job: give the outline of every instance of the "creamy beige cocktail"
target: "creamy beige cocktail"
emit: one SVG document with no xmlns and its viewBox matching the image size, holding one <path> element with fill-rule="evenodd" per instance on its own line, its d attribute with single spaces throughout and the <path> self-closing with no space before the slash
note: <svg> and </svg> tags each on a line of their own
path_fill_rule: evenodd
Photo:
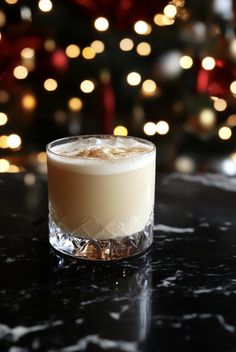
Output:
<svg viewBox="0 0 236 352">
<path fill-rule="evenodd" d="M 66 242 L 71 238 L 69 237 L 95 241 L 110 241 L 114 240 L 119 242 L 140 233 L 152 225 L 153 216 L 155 178 L 155 146 L 149 142 L 131 137 L 97 136 L 81 136 L 68 138 L 53 142 L 48 147 L 48 167 L 50 234 L 54 236 L 59 233 L 67 237 Z"/>
</svg>

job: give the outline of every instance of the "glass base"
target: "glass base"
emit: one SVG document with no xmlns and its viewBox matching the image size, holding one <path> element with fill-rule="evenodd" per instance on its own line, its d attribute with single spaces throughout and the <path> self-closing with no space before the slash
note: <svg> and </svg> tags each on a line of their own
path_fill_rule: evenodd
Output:
<svg viewBox="0 0 236 352">
<path fill-rule="evenodd" d="M 103 240 L 74 237 L 63 231 L 55 224 L 51 217 L 49 217 L 49 240 L 51 245 L 57 250 L 72 257 L 76 257 L 81 259 L 105 261 L 122 259 L 139 254 L 146 250 L 151 244 L 153 240 L 153 222 L 151 221 L 148 223 L 144 230 L 130 236 L 114 239 Z"/>
</svg>

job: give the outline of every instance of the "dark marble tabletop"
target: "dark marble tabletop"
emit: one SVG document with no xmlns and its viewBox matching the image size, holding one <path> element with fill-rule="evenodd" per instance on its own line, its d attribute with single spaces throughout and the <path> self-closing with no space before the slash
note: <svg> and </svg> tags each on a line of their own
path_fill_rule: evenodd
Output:
<svg viewBox="0 0 236 352">
<path fill-rule="evenodd" d="M 152 248 L 142 256 L 123 261 L 108 263 L 95 263 L 78 260 L 72 260 L 61 256 L 50 248 L 48 241 L 47 216 L 47 185 L 45 177 L 31 174 L 9 174 L 0 176 L 0 351 L 9 352 L 27 352 L 31 351 L 54 352 L 100 351 L 125 352 L 200 351 L 218 351 L 231 352 L 236 351 L 236 194 L 236 179 L 217 175 L 192 176 L 175 174 L 158 178 L 156 198 L 156 214 L 155 239 Z"/>
</svg>

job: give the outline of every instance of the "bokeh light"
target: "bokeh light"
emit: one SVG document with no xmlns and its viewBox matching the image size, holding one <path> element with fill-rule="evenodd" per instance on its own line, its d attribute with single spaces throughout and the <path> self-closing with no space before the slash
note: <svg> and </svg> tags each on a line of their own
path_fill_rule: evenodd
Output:
<svg viewBox="0 0 236 352">
<path fill-rule="evenodd" d="M 214 125 L 216 121 L 216 117 L 215 113 L 212 109 L 206 108 L 200 112 L 199 117 L 200 122 L 205 128 L 209 128 L 213 126 L 215 126 Z"/>
<path fill-rule="evenodd" d="M 137 53 L 141 56 L 148 56 L 151 52 L 151 45 L 149 43 L 145 42 L 142 42 L 138 44 L 136 48 Z"/>
<path fill-rule="evenodd" d="M 230 128 L 226 126 L 222 127 L 221 127 L 218 132 L 219 137 L 223 140 L 227 140 L 230 139 L 231 135 L 232 137 L 232 132 Z"/>
<path fill-rule="evenodd" d="M 8 169 L 7 172 L 10 173 L 16 173 L 20 172 L 20 168 L 16 165 L 12 164 L 10 164 Z"/>
<path fill-rule="evenodd" d="M 166 26 L 171 25 L 176 21 L 172 18 L 170 18 L 163 14 L 162 14 L 159 13 L 154 16 L 154 23 L 158 26 Z"/>
<path fill-rule="evenodd" d="M 215 109 L 216 110 L 220 112 L 226 110 L 227 106 L 227 102 L 223 99 L 217 99 L 219 98 L 215 99 L 213 105 Z"/>
<path fill-rule="evenodd" d="M 126 136 L 128 135 L 128 131 L 126 127 L 121 125 L 117 126 L 116 126 L 113 132 L 114 135 L 122 136 Z"/>
<path fill-rule="evenodd" d="M 80 98 L 75 97 L 71 97 L 73 98 L 69 99 L 68 104 L 69 109 L 72 111 L 80 111 L 82 109 L 83 105 L 83 104 Z"/>
<path fill-rule="evenodd" d="M 139 73 L 135 72 L 132 72 L 127 75 L 127 80 L 128 84 L 132 86 L 136 86 L 140 84 L 141 80 L 141 75 Z"/>
<path fill-rule="evenodd" d="M 145 124 L 143 128 L 143 130 L 146 135 L 153 136 L 156 132 L 156 124 L 153 122 L 149 122 L 145 123 Z"/>
<path fill-rule="evenodd" d="M 29 111 L 34 109 L 36 106 L 36 102 L 37 104 L 35 96 L 31 94 L 27 94 L 22 97 L 22 106 L 24 109 Z"/>
<path fill-rule="evenodd" d="M 169 124 L 165 121 L 162 120 L 160 121 L 156 124 L 156 133 L 161 134 L 159 135 L 164 135 L 168 133 L 169 129 Z"/>
<path fill-rule="evenodd" d="M 44 48 L 48 51 L 50 52 L 55 50 L 56 46 L 56 44 L 54 40 L 49 38 L 50 39 L 46 39 L 44 43 Z"/>
<path fill-rule="evenodd" d="M 176 159 L 175 163 L 175 167 L 178 172 L 187 173 L 191 173 L 195 171 L 195 166 L 194 162 L 190 157 L 186 156 L 180 156 Z"/>
<path fill-rule="evenodd" d="M 17 3 L 19 1 L 17 0 L 5 0 L 6 3 L 12 5 Z"/>
<path fill-rule="evenodd" d="M 25 48 L 21 50 L 21 57 L 24 59 L 32 59 L 34 57 L 35 53 L 34 49 L 27 47 L 25 47 Z"/>
<path fill-rule="evenodd" d="M 102 53 L 105 49 L 105 45 L 102 41 L 98 40 L 96 40 L 92 42 L 90 46 L 91 46 L 91 47 L 95 52 L 96 53 Z"/>
<path fill-rule="evenodd" d="M 109 25 L 109 24 L 108 20 L 104 17 L 100 17 L 96 19 L 94 23 L 95 28 L 99 31 L 106 31 L 108 29 Z"/>
<path fill-rule="evenodd" d="M 119 45 L 121 50 L 124 51 L 131 51 L 133 49 L 134 45 L 134 43 L 132 39 L 128 38 L 124 38 L 120 41 Z"/>
<path fill-rule="evenodd" d="M 65 52 L 67 56 L 67 57 L 72 58 L 77 58 L 80 54 L 80 49 L 78 45 L 74 44 L 71 44 L 67 46 Z"/>
<path fill-rule="evenodd" d="M 190 56 L 186 55 L 185 55 L 181 57 L 179 63 L 181 67 L 181 68 L 185 69 L 189 69 L 191 68 L 193 64 L 193 60 Z"/>
<path fill-rule="evenodd" d="M 234 114 L 230 115 L 227 119 L 227 121 L 226 121 L 228 125 L 232 127 L 236 126 L 236 114 Z"/>
<path fill-rule="evenodd" d="M 233 81 L 230 85 L 230 91 L 234 94 L 236 94 L 236 81 Z"/>
<path fill-rule="evenodd" d="M 95 50 L 91 47 L 85 47 L 82 51 L 82 55 L 85 59 L 89 60 L 93 59 L 96 55 L 96 54 Z"/>
<path fill-rule="evenodd" d="M 6 16 L 4 12 L 0 10 L 0 27 L 3 27 L 6 23 Z"/>
<path fill-rule="evenodd" d="M 208 57 L 210 56 L 206 57 L 202 60 L 202 67 L 206 70 L 213 70 L 215 66 L 216 62 L 215 64 L 215 59 L 212 57 Z"/>
<path fill-rule="evenodd" d="M 90 93 L 94 90 L 95 86 L 93 82 L 90 80 L 85 80 L 81 82 L 80 87 L 81 91 L 85 93 Z"/>
<path fill-rule="evenodd" d="M 56 80 L 52 78 L 49 78 L 44 81 L 44 86 L 45 90 L 50 91 L 55 91 L 57 89 L 58 85 L 57 81 Z"/>
<path fill-rule="evenodd" d="M 13 74 L 15 78 L 20 79 L 24 79 L 28 76 L 28 72 L 27 68 L 21 65 L 17 66 L 14 69 Z"/>
<path fill-rule="evenodd" d="M 21 145 L 21 139 L 19 135 L 15 134 L 12 134 L 8 136 L 7 141 L 8 147 L 12 149 L 16 149 L 20 147 Z"/>
<path fill-rule="evenodd" d="M 2 112 L 0 112 L 0 126 L 2 126 L 6 124 L 8 120 L 8 118 L 6 114 Z"/>
<path fill-rule="evenodd" d="M 38 3 L 38 5 L 39 9 L 43 12 L 48 12 L 52 10 L 53 6 L 52 2 L 49 0 L 41 0 Z"/>
<path fill-rule="evenodd" d="M 8 136 L 4 135 L 3 135 L 1 136 L 0 137 L 0 148 L 4 149 L 8 148 L 8 146 L 7 142 Z"/>
<path fill-rule="evenodd" d="M 0 90 L 0 103 L 6 103 L 8 102 L 10 97 L 8 92 L 4 90 Z"/>
<path fill-rule="evenodd" d="M 8 160 L 4 159 L 0 159 L 0 171 L 1 173 L 6 172 L 8 171 L 10 164 Z"/>
<path fill-rule="evenodd" d="M 170 18 L 174 18 L 176 16 L 177 12 L 176 6 L 172 5 L 173 4 L 169 4 L 164 7 L 164 11 L 163 11 L 166 16 Z"/>
<path fill-rule="evenodd" d="M 146 80 L 145 80 L 142 85 L 142 93 L 147 96 L 151 96 L 155 95 L 157 89 L 157 85 L 156 85 L 155 81 L 154 81 L 150 79 Z"/>
<path fill-rule="evenodd" d="M 39 163 L 46 163 L 47 159 L 47 155 L 46 152 L 40 152 L 39 154 L 38 152 L 37 159 Z"/>
<path fill-rule="evenodd" d="M 137 21 L 134 25 L 134 29 L 137 34 L 144 35 L 150 34 L 152 29 L 151 28 L 150 24 L 149 24 L 146 22 L 142 20 Z"/>
</svg>

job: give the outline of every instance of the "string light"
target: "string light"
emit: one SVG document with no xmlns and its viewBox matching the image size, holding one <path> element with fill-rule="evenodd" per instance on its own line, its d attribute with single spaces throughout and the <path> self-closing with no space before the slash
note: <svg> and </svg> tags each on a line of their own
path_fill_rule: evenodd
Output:
<svg viewBox="0 0 236 352">
<path fill-rule="evenodd" d="M 108 20 L 104 17 L 100 17 L 98 18 L 94 21 L 94 25 L 97 30 L 100 31 L 106 31 L 108 29 L 109 25 L 109 24 Z"/>
<path fill-rule="evenodd" d="M 81 82 L 80 87 L 81 91 L 85 93 L 90 93 L 94 90 L 95 86 L 93 82 L 90 80 L 85 80 Z"/>
<path fill-rule="evenodd" d="M 126 136 L 128 135 L 128 131 L 126 127 L 121 125 L 120 125 L 116 127 L 115 128 L 113 132 L 114 135 L 122 136 Z"/>
<path fill-rule="evenodd" d="M 141 56 L 148 56 L 151 52 L 151 45 L 149 43 L 145 42 L 142 42 L 138 44 L 136 48 L 136 52 Z"/>
<path fill-rule="evenodd" d="M 4 12 L 0 10 L 0 27 L 3 27 L 6 23 L 6 16 Z"/>
<path fill-rule="evenodd" d="M 209 128 L 213 126 L 215 124 L 216 118 L 215 113 L 212 109 L 206 108 L 200 112 L 199 117 L 200 122 L 205 128 Z"/>
<path fill-rule="evenodd" d="M 8 171 L 10 164 L 8 161 L 9 160 L 4 159 L 0 159 L 0 171 L 1 173 L 6 172 Z"/>
<path fill-rule="evenodd" d="M 218 132 L 219 137 L 224 140 L 226 140 L 230 139 L 230 138 L 232 134 L 232 132 L 230 128 L 226 126 L 222 127 L 221 127 Z"/>
<path fill-rule="evenodd" d="M 69 99 L 68 104 L 69 109 L 73 111 L 80 111 L 82 109 L 83 105 L 82 101 L 80 101 L 82 100 L 76 97 L 72 97 L 74 98 Z"/>
<path fill-rule="evenodd" d="M 43 12 L 50 12 L 52 9 L 53 5 L 51 1 L 49 0 L 41 0 L 38 3 L 38 5 L 39 9 Z"/>
<path fill-rule="evenodd" d="M 227 106 L 227 102 L 223 99 L 215 99 L 213 104 L 215 109 L 216 110 L 220 112 L 226 110 Z"/>
<path fill-rule="evenodd" d="M 152 29 L 150 24 L 149 24 L 146 22 L 142 20 L 137 21 L 134 25 L 134 29 L 136 33 L 142 35 L 146 35 L 150 34 Z"/>
<path fill-rule="evenodd" d="M 57 81 L 55 79 L 49 78 L 44 81 L 44 86 L 45 90 L 50 91 L 55 91 L 57 89 L 58 85 Z"/>
<path fill-rule="evenodd" d="M 202 67 L 206 70 L 213 70 L 215 66 L 215 59 L 212 57 L 208 57 L 210 56 L 206 57 L 202 60 Z"/>
<path fill-rule="evenodd" d="M 153 80 L 149 79 L 147 80 L 145 80 L 142 85 L 142 93 L 147 96 L 151 96 L 155 95 L 157 86 L 156 87 L 156 83 Z"/>
<path fill-rule="evenodd" d="M 50 52 L 55 50 L 56 46 L 56 44 L 54 40 L 52 39 L 48 39 L 44 42 L 44 46 L 46 50 Z"/>
<path fill-rule="evenodd" d="M 147 135 L 151 136 L 155 134 L 156 132 L 156 124 L 153 122 L 149 122 L 145 123 L 145 124 L 143 128 L 144 133 Z"/>
<path fill-rule="evenodd" d="M 236 81 L 233 81 L 230 85 L 230 91 L 234 94 L 236 94 Z"/>
<path fill-rule="evenodd" d="M 35 53 L 34 49 L 27 47 L 21 50 L 21 57 L 24 59 L 32 59 L 34 57 Z"/>
<path fill-rule="evenodd" d="M 120 41 L 119 45 L 121 50 L 124 51 L 131 51 L 133 49 L 134 45 L 133 39 L 132 41 L 130 38 L 124 38 Z"/>
<path fill-rule="evenodd" d="M 170 18 L 174 18 L 176 16 L 177 12 L 176 6 L 175 6 L 171 4 L 167 5 L 166 5 L 163 12 L 164 12 L 165 15 Z"/>
<path fill-rule="evenodd" d="M 13 75 L 16 77 L 14 78 L 20 79 L 24 79 L 28 76 L 28 72 L 27 68 L 21 65 L 17 66 L 14 68 Z"/>
<path fill-rule="evenodd" d="M 10 134 L 12 135 L 9 135 L 7 139 L 7 143 L 8 147 L 12 149 L 16 149 L 20 147 L 21 145 L 21 139 L 19 135 L 15 134 Z"/>
<path fill-rule="evenodd" d="M 17 0 L 5 0 L 6 3 L 12 5 L 17 3 L 19 1 Z"/>
<path fill-rule="evenodd" d="M 8 120 L 8 118 L 6 114 L 2 112 L 0 112 L 0 126 L 2 126 L 6 124 Z"/>
<path fill-rule="evenodd" d="M 0 148 L 4 149 L 8 148 L 8 146 L 7 142 L 8 136 L 4 135 L 3 135 L 1 136 L 0 137 Z"/>
<path fill-rule="evenodd" d="M 29 111 L 34 109 L 36 106 L 36 99 L 34 95 L 30 94 L 27 94 L 23 96 L 22 101 L 22 106 L 24 109 Z"/>
<path fill-rule="evenodd" d="M 78 46 L 75 44 L 71 44 L 67 46 L 65 51 L 66 55 L 70 58 L 77 58 L 80 54 L 80 50 L 79 46 Z"/>
<path fill-rule="evenodd" d="M 99 40 L 96 40 L 92 42 L 90 46 L 91 46 L 91 47 L 95 52 L 96 53 L 101 53 L 105 50 L 105 46 L 103 42 Z"/>
<path fill-rule="evenodd" d="M 160 121 L 156 124 L 156 133 L 161 134 L 159 135 L 164 135 L 168 133 L 169 129 L 169 124 L 165 121 L 162 120 Z"/>
<path fill-rule="evenodd" d="M 190 69 L 192 67 L 193 63 L 193 61 L 191 57 L 186 55 L 185 55 L 181 57 L 179 61 L 180 67 L 184 69 Z"/>
<path fill-rule="evenodd" d="M 82 56 L 86 59 L 89 60 L 93 59 L 96 55 L 96 53 L 94 49 L 90 47 L 85 47 L 82 52 Z"/>
<path fill-rule="evenodd" d="M 141 81 L 141 75 L 139 73 L 135 72 L 132 72 L 128 74 L 127 77 L 127 81 L 129 85 L 134 86 L 139 85 Z"/>
</svg>

